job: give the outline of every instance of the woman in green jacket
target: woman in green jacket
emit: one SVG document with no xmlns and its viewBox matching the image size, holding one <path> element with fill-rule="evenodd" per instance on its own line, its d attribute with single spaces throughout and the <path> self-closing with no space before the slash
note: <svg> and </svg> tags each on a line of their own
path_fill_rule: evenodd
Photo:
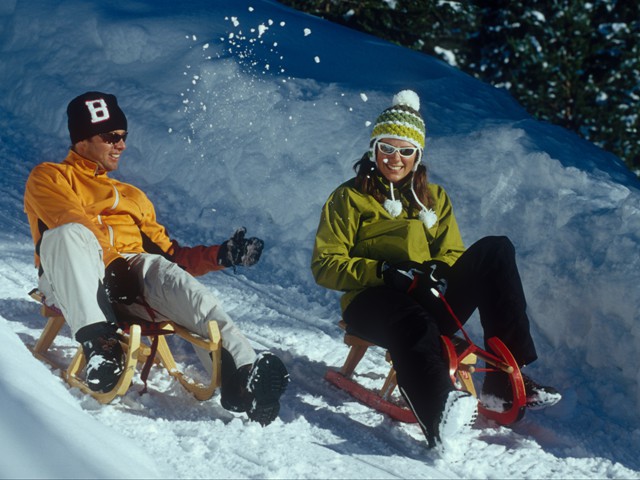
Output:
<svg viewBox="0 0 640 480">
<path fill-rule="evenodd" d="M 437 445 L 444 436 L 454 435 L 472 425 L 478 403 L 468 393 L 455 390 L 448 375 L 448 368 L 441 351 L 440 334 L 453 335 L 457 328 L 440 300 L 431 293 L 431 288 L 438 288 L 463 324 L 478 308 L 486 339 L 496 335 L 505 343 L 521 367 L 536 360 L 537 354 L 530 334 L 524 293 L 515 260 L 515 250 L 508 237 L 486 237 L 465 250 L 448 195 L 442 187 L 428 183 L 426 167 L 422 163 L 425 140 L 425 124 L 419 112 L 419 98 L 415 92 L 406 89 L 395 96 L 391 107 L 383 111 L 377 119 L 371 136 L 370 149 L 355 166 L 356 177 L 337 187 L 324 205 L 316 237 L 311 268 L 317 283 L 325 287 L 345 292 L 341 300 L 343 315 L 349 331 L 388 349 L 396 371 L 400 391 L 418 419 L 430 447 Z M 509 381 L 505 373 L 486 375 L 482 391 L 483 403 L 505 409 L 512 399 Z M 538 408 L 555 404 L 562 397 L 554 388 L 540 386 L 526 376 L 527 407 Z"/>
</svg>

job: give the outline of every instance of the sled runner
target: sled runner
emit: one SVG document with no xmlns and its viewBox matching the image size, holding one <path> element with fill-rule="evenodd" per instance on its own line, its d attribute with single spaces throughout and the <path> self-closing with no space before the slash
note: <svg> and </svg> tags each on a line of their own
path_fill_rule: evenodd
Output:
<svg viewBox="0 0 640 480">
<path fill-rule="evenodd" d="M 345 332 L 344 343 L 350 347 L 346 360 L 340 370 L 329 369 L 324 376 L 329 382 L 348 393 L 361 402 L 387 415 L 396 420 L 407 423 L 416 423 L 417 421 L 412 411 L 406 407 L 401 399 L 395 400 L 392 395 L 397 386 L 396 374 L 391 362 L 390 356 L 387 351 L 385 357 L 390 366 L 389 371 L 382 387 L 376 391 L 366 388 L 353 379 L 356 367 L 370 347 L 377 346 L 349 331 L 345 322 L 340 320 L 339 325 Z M 453 340 L 447 338 L 447 348 L 452 348 L 454 363 L 450 362 L 450 375 L 456 387 L 470 392 L 475 396 L 475 390 L 470 374 L 475 370 L 476 356 L 472 352 L 458 359 L 455 344 L 462 345 L 463 340 L 455 336 Z"/>
<path fill-rule="evenodd" d="M 487 408 L 479 400 L 478 409 L 480 414 L 503 425 L 509 425 L 521 419 L 525 413 L 526 395 L 523 379 L 518 365 L 511 353 L 501 340 L 496 337 L 489 338 L 486 343 L 492 352 L 484 350 L 474 344 L 443 297 L 438 293 L 465 338 L 457 336 L 450 337 L 441 335 L 443 353 L 449 365 L 449 375 L 455 388 L 466 391 L 477 397 L 472 375 L 478 372 L 501 371 L 508 375 L 513 395 L 513 401 L 508 409 L 500 411 Z M 414 414 L 407 406 L 397 402 L 391 396 L 397 385 L 395 369 L 391 365 L 383 386 L 376 391 L 364 387 L 352 378 L 358 364 L 364 356 L 368 348 L 376 345 L 350 332 L 345 321 L 339 321 L 340 327 L 345 330 L 344 343 L 350 347 L 347 359 L 340 370 L 328 369 L 324 378 L 337 387 L 345 391 L 361 402 L 399 421 L 410 423 L 417 422 Z M 485 363 L 487 367 L 476 367 L 478 358 Z M 388 351 L 385 358 L 391 363 Z"/>
<path fill-rule="evenodd" d="M 35 289 L 28 294 L 41 304 L 40 314 L 47 318 L 47 323 L 35 345 L 31 349 L 35 357 L 60 370 L 62 377 L 71 387 L 75 387 L 97 399 L 101 403 L 109 403 L 117 396 L 125 395 L 132 383 L 138 364 L 142 365 L 140 376 L 145 385 L 141 393 L 145 392 L 147 376 L 153 363 L 160 364 L 190 392 L 199 400 L 203 401 L 211 398 L 220 384 L 221 348 L 221 338 L 217 323 L 211 320 L 208 325 L 208 338 L 197 335 L 170 321 L 153 323 L 143 320 L 130 321 L 120 323 L 118 332 L 125 355 L 124 370 L 118 382 L 112 390 L 103 393 L 92 391 L 80 376 L 85 366 L 85 357 L 80 344 L 69 365 L 65 367 L 48 355 L 49 349 L 65 322 L 62 313 L 44 304 L 44 298 L 39 290 Z M 207 351 L 213 360 L 212 373 L 208 383 L 204 384 L 195 381 L 179 371 L 166 339 L 165 335 L 176 335 L 188 342 Z"/>
</svg>

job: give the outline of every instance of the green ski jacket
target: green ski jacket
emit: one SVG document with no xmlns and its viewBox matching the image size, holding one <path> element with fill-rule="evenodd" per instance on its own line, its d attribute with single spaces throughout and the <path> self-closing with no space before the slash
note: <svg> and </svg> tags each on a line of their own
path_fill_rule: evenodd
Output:
<svg viewBox="0 0 640 480">
<path fill-rule="evenodd" d="M 341 306 L 343 311 L 360 292 L 369 287 L 384 285 L 383 279 L 377 275 L 378 264 L 383 260 L 392 264 L 409 260 L 421 263 L 433 259 L 440 260 L 452 265 L 465 250 L 449 197 L 441 186 L 429 184 L 430 193 L 435 200 L 434 209 L 438 221 L 429 229 L 416 216 L 409 218 L 407 212 L 409 203 L 406 197 L 397 190 L 404 206 L 402 213 L 394 219 L 373 196 L 360 193 L 355 187 L 354 177 L 340 186 L 332 193 L 324 205 L 316 235 L 311 264 L 311 269 L 317 283 L 327 288 L 345 292 L 341 299 Z"/>
</svg>

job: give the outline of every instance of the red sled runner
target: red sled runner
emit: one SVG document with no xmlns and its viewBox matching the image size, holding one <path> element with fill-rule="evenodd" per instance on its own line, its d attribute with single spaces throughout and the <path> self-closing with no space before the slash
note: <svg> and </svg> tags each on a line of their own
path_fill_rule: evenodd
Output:
<svg viewBox="0 0 640 480">
<path fill-rule="evenodd" d="M 434 290 L 433 294 L 441 299 L 465 338 L 441 336 L 444 354 L 449 366 L 449 375 L 455 388 L 466 391 L 477 397 L 472 375 L 478 372 L 501 371 L 508 375 L 513 395 L 511 407 L 503 411 L 497 411 L 489 408 L 479 401 L 478 410 L 480 414 L 502 425 L 508 425 L 516 422 L 524 416 L 526 401 L 525 387 L 519 367 L 510 351 L 498 337 L 492 337 L 486 341 L 491 352 L 478 347 L 467 334 L 459 320 L 441 294 Z M 413 413 L 399 398 L 397 402 L 392 396 L 397 384 L 395 371 L 392 364 L 382 388 L 375 390 L 364 387 L 353 379 L 354 371 L 368 349 L 376 345 L 347 331 L 346 323 L 341 320 L 340 325 L 346 332 L 343 342 L 350 347 L 346 361 L 340 370 L 329 369 L 324 378 L 337 387 L 345 391 L 361 402 L 401 422 L 416 423 L 417 421 Z M 476 367 L 478 358 L 484 362 L 485 367 Z M 390 357 L 387 351 L 386 360 L 391 363 Z"/>
</svg>

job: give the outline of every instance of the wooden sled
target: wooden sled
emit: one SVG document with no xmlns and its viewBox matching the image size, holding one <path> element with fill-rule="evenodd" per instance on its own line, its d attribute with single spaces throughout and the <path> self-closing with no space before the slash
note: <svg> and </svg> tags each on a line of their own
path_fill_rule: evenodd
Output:
<svg viewBox="0 0 640 480">
<path fill-rule="evenodd" d="M 134 375 L 139 364 L 143 365 L 142 376 L 146 388 L 146 374 L 153 363 L 160 364 L 190 392 L 200 401 L 209 400 L 220 385 L 221 377 L 221 337 L 216 320 L 208 323 L 208 339 L 193 333 L 181 326 L 169 321 L 155 323 L 144 321 L 128 323 L 118 330 L 119 337 L 125 353 L 124 371 L 118 382 L 112 390 L 102 393 L 91 390 L 80 375 L 86 364 L 82 346 L 78 346 L 75 354 L 67 368 L 46 354 L 65 322 L 62 313 L 45 305 L 42 294 L 36 289 L 30 291 L 30 296 L 41 304 L 41 315 L 47 318 L 47 323 L 35 345 L 31 349 L 35 357 L 60 370 L 62 378 L 72 387 L 76 387 L 95 398 L 101 403 L 110 403 L 115 397 L 125 395 L 131 385 Z M 195 346 L 199 347 L 210 353 L 213 363 L 211 377 L 206 384 L 197 382 L 179 371 L 165 337 L 175 334 Z"/>
</svg>

